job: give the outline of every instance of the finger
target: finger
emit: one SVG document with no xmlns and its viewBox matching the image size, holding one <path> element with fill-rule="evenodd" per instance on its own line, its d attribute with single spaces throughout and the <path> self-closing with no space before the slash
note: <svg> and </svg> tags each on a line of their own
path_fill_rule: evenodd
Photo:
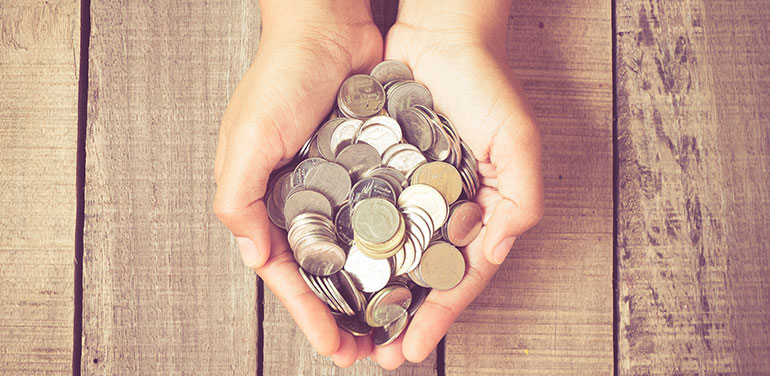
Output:
<svg viewBox="0 0 770 376">
<path fill-rule="evenodd" d="M 331 357 L 333 361 L 338 367 L 345 368 L 352 366 L 357 359 L 357 342 L 351 334 L 340 329 L 339 328 L 340 344 L 339 348 Z"/>
<path fill-rule="evenodd" d="M 357 348 L 357 359 L 360 360 L 365 358 L 371 354 L 374 349 L 374 346 L 370 334 L 365 336 L 355 337 Z"/>
<path fill-rule="evenodd" d="M 490 161 L 495 167 L 497 174 L 497 189 L 502 199 L 494 206 L 487 224 L 487 231 L 483 244 L 483 251 L 488 261 L 497 264 L 503 263 L 515 238 L 532 227 L 542 218 L 544 201 L 543 196 L 543 182 L 540 161 L 540 137 L 533 119 L 525 117 L 514 117 L 508 120 L 518 124 L 502 126 L 490 149 Z M 509 150 L 517 150 L 512 155 Z"/>
<path fill-rule="evenodd" d="M 432 290 L 423 304 L 418 310 L 408 328 L 403 343 L 403 353 L 406 359 L 412 362 L 421 362 L 428 356 L 448 330 L 457 317 L 476 297 L 485 287 L 499 266 L 488 262 L 481 251 L 482 238 L 486 230 L 484 227 L 479 237 L 466 247 L 464 254 L 466 261 L 466 274 L 459 285 L 450 290 L 444 291 Z"/>
<path fill-rule="evenodd" d="M 405 359 L 402 349 L 402 344 L 404 340 L 404 334 L 402 333 L 398 338 L 389 344 L 384 346 L 375 346 L 374 350 L 372 353 L 372 358 L 383 368 L 387 370 L 394 370 L 401 366 L 404 363 Z"/>
<path fill-rule="evenodd" d="M 263 281 L 267 285 L 286 308 L 311 344 L 321 355 L 328 356 L 336 352 L 340 347 L 341 339 L 336 322 L 325 304 L 321 302 L 309 288 L 298 272 L 298 267 L 289 248 L 283 231 L 270 224 L 271 239 L 274 248 L 270 258 L 262 267 L 255 269 Z"/>
</svg>

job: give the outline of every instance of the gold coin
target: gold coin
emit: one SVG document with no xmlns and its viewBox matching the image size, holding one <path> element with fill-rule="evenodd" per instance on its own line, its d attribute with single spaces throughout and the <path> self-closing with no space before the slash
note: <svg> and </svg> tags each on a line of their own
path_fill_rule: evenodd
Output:
<svg viewBox="0 0 770 376">
<path fill-rule="evenodd" d="M 432 288 L 439 290 L 448 290 L 459 284 L 463 277 L 465 272 L 465 261 L 461 252 L 456 248 L 450 244 L 445 242 L 437 242 L 430 245 L 426 250 L 422 256 L 419 268 L 419 273 L 423 280 Z"/>
<path fill-rule="evenodd" d="M 420 166 L 415 170 L 410 179 L 410 184 L 425 184 L 434 188 L 440 192 L 448 204 L 455 202 L 459 197 L 463 190 L 463 181 L 458 171 L 449 163 L 436 161 L 424 164 Z"/>
</svg>

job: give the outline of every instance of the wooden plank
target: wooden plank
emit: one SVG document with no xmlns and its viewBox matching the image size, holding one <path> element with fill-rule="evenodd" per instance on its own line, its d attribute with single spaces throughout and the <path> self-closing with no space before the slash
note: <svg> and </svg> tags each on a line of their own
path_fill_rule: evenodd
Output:
<svg viewBox="0 0 770 376">
<path fill-rule="evenodd" d="M 85 208 L 83 342 L 81 368 L 84 375 L 153 374 L 256 374 L 258 325 L 255 275 L 243 265 L 230 234 L 216 219 L 211 210 L 214 192 L 213 161 L 220 119 L 233 89 L 249 64 L 258 43 L 260 23 L 255 0 L 232 0 L 213 3 L 134 1 L 93 1 L 89 83 Z"/>
<path fill-rule="evenodd" d="M 622 0 L 617 6 L 619 174 L 619 351 L 618 374 L 769 374 L 770 370 L 770 264 L 767 255 L 770 243 L 770 132 L 767 126 L 770 101 L 770 3 L 760 0 L 725 1 L 703 0 L 650 2 L 639 0 Z"/>
<path fill-rule="evenodd" d="M 9 374 L 69 374 L 72 367 L 73 332 L 76 193 L 76 175 L 79 57 L 79 0 L 53 0 L 45 3 L 37 1 L 7 1 L 0 5 L 0 141 L 0 287 L 0 369 Z"/>
<path fill-rule="evenodd" d="M 508 258 L 487 288 L 460 317 L 447 336 L 446 365 L 448 375 L 471 374 L 610 374 L 613 362 L 612 321 L 612 84 L 611 15 L 610 2 L 583 1 L 549 1 L 514 1 L 508 33 L 509 64 L 521 81 L 537 113 L 542 130 L 546 209 L 542 223 L 517 240 Z"/>
</svg>

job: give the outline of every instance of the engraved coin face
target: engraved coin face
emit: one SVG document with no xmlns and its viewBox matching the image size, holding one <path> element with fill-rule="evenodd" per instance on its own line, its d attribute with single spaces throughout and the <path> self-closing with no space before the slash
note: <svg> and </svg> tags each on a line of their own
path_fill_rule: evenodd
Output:
<svg viewBox="0 0 770 376">
<path fill-rule="evenodd" d="M 387 259 L 373 259 L 366 256 L 354 245 L 350 248 L 344 268 L 349 275 L 356 287 L 363 292 L 372 293 L 381 290 L 388 282 L 391 276 L 391 266 Z"/>
<path fill-rule="evenodd" d="M 314 275 L 321 276 L 327 276 L 337 272 L 344 266 L 345 258 L 345 253 L 339 245 L 331 241 L 315 241 L 295 250 L 294 254 L 297 261 L 303 269 Z"/>
<path fill-rule="evenodd" d="M 329 145 L 330 149 L 335 156 L 335 158 L 340 151 L 352 143 L 355 134 L 362 124 L 363 122 L 357 119 L 346 119 L 335 127 L 335 128 L 332 132 L 330 144 Z"/>
<path fill-rule="evenodd" d="M 381 160 L 379 152 L 373 146 L 363 143 L 359 144 L 353 144 L 346 147 L 339 152 L 336 158 L 336 162 L 346 168 L 353 182 L 357 182 L 365 172 L 373 168 L 380 166 Z"/>
<path fill-rule="evenodd" d="M 397 119 L 400 112 L 403 110 L 418 104 L 423 105 L 429 108 L 433 108 L 433 99 L 431 94 L 427 88 L 418 82 L 412 81 L 402 81 L 390 88 L 387 101 L 387 110 L 389 115 Z"/>
<path fill-rule="evenodd" d="M 394 60 L 385 60 L 376 65 L 371 71 L 370 75 L 383 85 L 384 85 L 392 81 L 398 81 L 413 80 L 413 76 L 411 70 L 402 62 Z"/>
<path fill-rule="evenodd" d="M 338 239 L 345 244 L 349 246 L 353 244 L 354 235 L 352 227 L 352 215 L 350 206 L 346 203 L 339 208 L 335 217 L 335 231 Z"/>
<path fill-rule="evenodd" d="M 453 165 L 443 162 L 431 162 L 419 166 L 414 172 L 410 178 L 411 184 L 426 184 L 438 190 L 444 197 L 447 203 L 450 204 L 456 201 L 462 192 L 463 184 L 460 174 Z"/>
<path fill-rule="evenodd" d="M 422 256 L 422 260 L 418 268 L 423 280 L 432 288 L 439 290 L 448 290 L 456 286 L 463 278 L 465 271 L 465 261 L 461 252 L 456 248 L 450 244 L 445 242 L 436 242 L 428 247 Z"/>
<path fill-rule="evenodd" d="M 444 237 L 452 244 L 458 247 L 464 247 L 471 243 L 477 236 L 482 228 L 483 212 L 480 206 L 474 202 L 466 201 L 458 201 L 450 207 L 450 212 L 449 217 L 443 229 Z"/>
<path fill-rule="evenodd" d="M 383 158 L 383 163 L 387 166 L 395 169 L 406 176 L 410 176 L 413 171 L 419 166 L 427 162 L 427 160 L 423 154 L 415 147 L 409 144 L 398 144 L 384 152 L 388 159 Z M 398 145 L 409 145 L 409 147 L 398 148 Z"/>
<path fill-rule="evenodd" d="M 349 77 L 343 82 L 338 94 L 338 104 L 340 109 L 351 117 L 358 118 L 363 118 L 373 116 L 380 112 L 383 108 L 385 104 L 385 93 L 381 84 L 375 79 L 369 75 L 358 74 Z"/>
<path fill-rule="evenodd" d="M 291 223 L 294 218 L 299 214 L 309 212 L 322 214 L 327 217 L 331 217 L 332 213 L 332 207 L 328 200 L 323 194 L 309 190 L 300 190 L 290 195 L 287 199 L 284 208 L 284 216 L 286 220 L 286 223 Z"/>
<path fill-rule="evenodd" d="M 391 185 L 385 179 L 374 177 L 361 179 L 351 188 L 349 202 L 352 207 L 354 207 L 361 201 L 368 198 L 375 197 L 383 198 L 393 203 L 396 203 L 396 195 Z"/>
<path fill-rule="evenodd" d="M 299 163 L 295 168 L 291 177 L 292 181 L 291 182 L 294 187 L 300 186 L 304 186 L 306 176 L 309 170 L 316 165 L 326 162 L 323 158 L 308 158 Z"/>
<path fill-rule="evenodd" d="M 346 168 L 334 162 L 325 162 L 313 166 L 306 174 L 304 182 L 306 189 L 313 190 L 323 194 L 329 201 L 334 209 L 343 203 L 347 197 L 351 187 L 351 180 Z"/>
<path fill-rule="evenodd" d="M 367 322 L 370 326 L 377 327 L 382 327 L 394 321 L 403 315 L 406 315 L 406 310 L 411 303 L 411 291 L 403 285 L 395 284 L 386 287 L 374 295 L 367 306 L 366 313 Z"/>
<path fill-rule="evenodd" d="M 383 243 L 393 238 L 398 230 L 401 223 L 401 215 L 392 203 L 382 198 L 376 197 L 361 200 L 353 209 L 352 223 L 355 234 L 368 243 Z"/>
<path fill-rule="evenodd" d="M 428 117 L 414 107 L 410 107 L 402 111 L 398 114 L 398 122 L 402 125 L 404 138 L 410 143 L 416 146 L 421 151 L 429 150 L 432 146 L 434 141 L 433 128 Z"/>
<path fill-rule="evenodd" d="M 380 125 L 375 125 L 361 130 L 355 141 L 357 143 L 365 143 L 374 147 L 381 156 L 387 148 L 400 142 L 402 139 L 388 128 Z"/>
<path fill-rule="evenodd" d="M 409 319 L 409 315 L 405 314 L 400 317 L 391 323 L 379 328 L 375 328 L 372 332 L 373 343 L 377 346 L 384 346 L 391 343 L 403 333 L 407 326 Z"/>
<path fill-rule="evenodd" d="M 337 127 L 347 120 L 344 118 L 332 118 L 323 124 L 320 128 L 317 133 L 316 141 L 318 150 L 321 155 L 321 157 L 329 161 L 334 161 L 336 155 L 335 151 L 332 147 L 332 136 Z"/>
<path fill-rule="evenodd" d="M 448 207 L 442 195 L 434 188 L 430 186 L 422 184 L 415 184 L 406 188 L 398 198 L 398 203 L 399 207 L 406 206 L 416 206 L 421 208 L 429 215 L 434 226 L 434 230 L 443 226 L 448 214 Z"/>
</svg>

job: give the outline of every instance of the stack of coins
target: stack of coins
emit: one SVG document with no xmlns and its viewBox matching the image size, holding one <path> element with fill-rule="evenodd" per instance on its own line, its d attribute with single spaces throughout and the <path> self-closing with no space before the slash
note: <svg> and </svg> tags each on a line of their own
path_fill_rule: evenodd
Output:
<svg viewBox="0 0 770 376">
<path fill-rule="evenodd" d="M 396 61 L 384 61 L 376 66 L 369 75 L 357 74 L 346 79 L 339 90 L 336 109 L 305 143 L 292 163 L 271 175 L 265 200 L 270 221 L 288 232 L 287 236 L 301 275 L 312 291 L 330 308 L 340 327 L 357 336 L 372 335 L 375 344 L 382 345 L 392 342 L 403 332 L 431 289 L 448 290 L 459 284 L 465 273 L 465 258 L 458 248 L 469 245 L 481 231 L 483 211 L 473 200 L 479 187 L 477 161 L 448 118 L 434 111 L 432 95 L 428 89 L 414 80 L 408 66 Z"/>
</svg>

